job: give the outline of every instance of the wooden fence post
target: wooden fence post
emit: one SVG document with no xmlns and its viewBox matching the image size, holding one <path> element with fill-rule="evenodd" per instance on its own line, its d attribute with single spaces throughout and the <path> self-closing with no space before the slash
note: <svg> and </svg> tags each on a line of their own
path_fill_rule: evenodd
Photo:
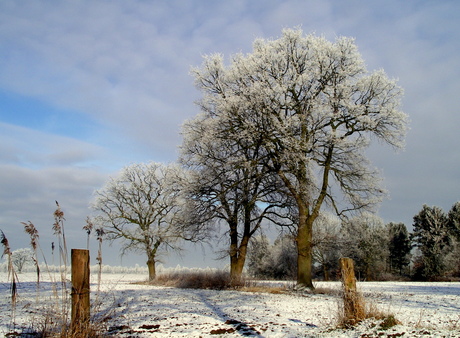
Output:
<svg viewBox="0 0 460 338">
<path fill-rule="evenodd" d="M 344 288 L 346 292 L 351 292 L 356 291 L 356 281 L 354 269 L 354 264 L 352 258 L 348 258 L 344 257 L 346 258 L 340 258 L 340 262 L 342 281 Z"/>
<path fill-rule="evenodd" d="M 89 250 L 77 249 L 71 249 L 71 271 L 72 291 L 71 296 L 72 302 L 71 325 L 71 330 L 75 333 L 84 332 L 88 326 L 90 317 L 90 272 L 89 265 L 90 259 L 89 254 Z"/>
<path fill-rule="evenodd" d="M 340 264 L 342 280 L 343 290 L 343 299 L 344 321 L 346 325 L 351 324 L 353 325 L 361 320 L 365 318 L 365 309 L 363 300 L 361 296 L 357 291 L 353 260 L 350 258 L 340 258 Z"/>
</svg>

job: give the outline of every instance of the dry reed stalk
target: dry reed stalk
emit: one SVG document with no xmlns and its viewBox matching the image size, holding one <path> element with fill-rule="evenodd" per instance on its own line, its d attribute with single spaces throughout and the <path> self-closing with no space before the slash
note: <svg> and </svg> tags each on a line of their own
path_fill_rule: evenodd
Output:
<svg viewBox="0 0 460 338">
<path fill-rule="evenodd" d="M 53 214 L 55 222 L 54 221 L 53 227 L 54 233 L 58 239 L 59 251 L 59 267 L 61 287 L 61 320 L 62 330 L 64 330 L 67 326 L 69 311 L 69 301 L 67 285 L 68 255 L 64 226 L 64 213 L 61 209 L 59 203 L 56 201 L 57 208 Z"/>
<path fill-rule="evenodd" d="M 97 286 L 98 284 L 98 288 L 97 290 L 99 295 L 100 289 L 101 280 L 102 272 L 102 245 L 103 237 L 105 233 L 103 228 L 101 227 L 100 227 L 95 230 L 97 235 L 98 245 L 98 254 L 96 259 L 99 267 L 98 272 L 98 281 Z"/>
<path fill-rule="evenodd" d="M 40 269 L 38 261 L 37 253 L 37 249 L 39 246 L 38 242 L 39 236 L 38 231 L 34 225 L 34 224 L 29 221 L 27 223 L 25 222 L 20 222 L 24 225 L 24 229 L 26 233 L 30 236 L 30 242 L 33 252 L 33 256 L 32 258 L 34 262 L 36 268 L 37 280 L 37 301 L 40 287 Z"/>
<path fill-rule="evenodd" d="M 88 216 L 86 220 L 86 224 L 87 225 L 83 226 L 83 230 L 85 230 L 87 234 L 87 250 L 89 250 L 89 242 L 91 233 L 94 227 L 94 225 L 91 221 L 89 217 Z"/>
<path fill-rule="evenodd" d="M 10 286 L 11 290 L 11 295 L 12 315 L 11 320 L 14 328 L 15 322 L 15 314 L 18 291 L 17 290 L 17 283 L 19 282 L 18 277 L 14 268 L 12 261 L 12 254 L 8 240 L 2 230 L 0 230 L 0 242 L 3 246 L 4 249 L 2 255 L 3 258 L 6 254 L 8 258 L 7 266 L 8 264 L 8 281 L 11 277 L 11 282 Z"/>
</svg>

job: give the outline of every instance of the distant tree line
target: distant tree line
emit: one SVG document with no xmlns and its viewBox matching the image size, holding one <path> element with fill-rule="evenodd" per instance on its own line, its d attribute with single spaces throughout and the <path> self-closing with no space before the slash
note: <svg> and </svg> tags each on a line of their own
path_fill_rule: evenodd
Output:
<svg viewBox="0 0 460 338">
<path fill-rule="evenodd" d="M 385 225 L 379 217 L 372 214 L 363 214 L 354 218 L 341 221 L 340 219 L 331 215 L 322 215 L 315 224 L 315 237 L 313 242 L 314 274 L 316 278 L 326 280 L 337 279 L 339 269 L 337 260 L 341 257 L 349 257 L 354 259 L 357 277 L 362 280 L 391 280 L 403 278 L 417 280 L 447 280 L 460 277 L 460 202 L 456 202 L 447 214 L 440 207 L 424 205 L 418 214 L 413 217 L 412 232 L 409 232 L 405 224 L 392 222 Z M 295 275 L 295 260 L 297 256 L 293 237 L 284 233 L 279 236 L 272 245 L 265 235 L 260 235 L 253 238 L 248 259 L 248 273 L 255 278 L 290 279 Z"/>
<path fill-rule="evenodd" d="M 390 280 L 401 279 L 424 280 L 448 280 L 460 278 L 460 201 L 455 203 L 446 214 L 440 207 L 423 205 L 422 209 L 414 217 L 410 233 L 404 223 L 384 223 L 380 217 L 371 213 L 362 213 L 352 218 L 341 218 L 329 213 L 322 213 L 314 223 L 314 235 L 312 241 L 313 265 L 313 278 L 325 280 L 333 280 L 338 278 L 339 268 L 338 264 L 340 256 L 354 259 L 357 277 L 361 280 Z M 261 278 L 295 280 L 297 275 L 297 260 L 298 254 L 293 226 L 286 222 L 272 244 L 260 227 L 259 232 L 250 238 L 247 250 L 246 272 L 250 277 Z M 162 236 L 203 241 L 206 238 L 184 231 L 180 227 L 188 223 L 179 217 L 174 224 L 176 233 L 172 233 L 170 229 L 156 225 L 153 231 L 142 231 L 146 244 L 152 243 L 151 238 L 159 238 L 162 244 Z M 12 254 L 12 262 L 19 273 L 33 265 L 33 253 L 30 248 L 17 249 Z M 121 207 L 120 217 L 128 218 L 127 207 Z M 200 228 L 200 233 L 210 234 L 208 229 Z M 139 198 L 139 208 L 134 208 L 139 212 L 143 200 Z M 105 267 L 104 272 L 111 272 L 112 267 Z M 136 227 L 125 231 L 139 232 Z M 140 175 L 144 182 L 149 180 L 144 175 Z M 130 218 L 126 225 L 131 223 L 135 218 Z M 164 171 L 156 171 L 157 174 L 163 175 Z M 128 168 L 140 168 L 137 164 Z M 153 163 L 152 166 L 158 168 L 158 164 Z M 3 271 L 5 266 L 0 265 Z"/>
</svg>

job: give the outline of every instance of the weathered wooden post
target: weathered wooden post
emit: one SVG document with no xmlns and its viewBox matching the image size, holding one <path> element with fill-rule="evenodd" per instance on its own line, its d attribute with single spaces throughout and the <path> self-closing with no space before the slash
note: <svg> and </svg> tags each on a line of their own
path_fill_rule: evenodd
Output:
<svg viewBox="0 0 460 338">
<path fill-rule="evenodd" d="M 340 262 L 342 281 L 345 291 L 349 291 L 352 292 L 356 291 L 356 280 L 354 270 L 354 264 L 352 258 L 348 258 L 344 257 L 346 258 L 340 258 Z"/>
<path fill-rule="evenodd" d="M 90 272 L 89 265 L 90 259 L 89 254 L 89 250 L 77 249 L 71 249 L 71 272 L 72 290 L 71 297 L 72 301 L 71 328 L 72 332 L 77 333 L 77 334 L 85 331 L 88 326 L 90 317 Z"/>
<path fill-rule="evenodd" d="M 353 325 L 357 322 L 361 321 L 365 316 L 364 302 L 361 296 L 357 291 L 356 284 L 356 280 L 354 270 L 354 264 L 352 258 L 340 258 L 340 263 L 341 273 L 342 279 L 343 291 L 344 320 L 346 325 L 351 324 Z"/>
</svg>

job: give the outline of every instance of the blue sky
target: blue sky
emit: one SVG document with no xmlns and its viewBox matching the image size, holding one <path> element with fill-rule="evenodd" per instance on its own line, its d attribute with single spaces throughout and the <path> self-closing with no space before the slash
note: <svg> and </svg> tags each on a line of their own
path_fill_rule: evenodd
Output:
<svg viewBox="0 0 460 338">
<path fill-rule="evenodd" d="M 272 1 L 250 0 L 224 1 L 197 0 L 145 1 L 45 1 L 23 2 L 4 0 L 0 2 L 0 225 L 14 249 L 27 246 L 29 241 L 19 222 L 31 220 L 38 228 L 44 248 L 53 240 L 51 229 L 54 200 L 58 200 L 66 213 L 69 242 L 72 247 L 85 247 L 86 239 L 82 230 L 93 191 L 103 185 L 107 178 L 129 163 L 151 161 L 175 162 L 180 141 L 180 125 L 199 111 L 193 102 L 200 96 L 189 73 L 190 67 L 201 65 L 203 55 L 218 52 L 227 56 L 240 52 L 250 52 L 254 38 L 278 38 L 283 28 L 301 27 L 305 33 L 316 33 L 332 40 L 339 36 L 353 36 L 369 70 L 383 69 L 405 89 L 403 109 L 411 119 L 405 150 L 396 154 L 393 150 L 377 144 L 368 153 L 375 166 L 382 170 L 391 197 L 382 203 L 379 213 L 385 222 L 400 221 L 410 225 L 413 217 L 424 204 L 440 206 L 447 211 L 460 197 L 460 113 L 460 24 L 458 20 L 460 5 L 459 1 L 328 1 L 300 0 Z M 204 259 L 199 248 L 180 259 L 173 255 L 166 261 L 167 265 L 217 265 L 209 251 Z M 108 251 L 107 264 L 120 264 L 115 243 Z M 130 256 L 123 259 L 123 264 L 144 263 L 144 257 Z"/>
</svg>

